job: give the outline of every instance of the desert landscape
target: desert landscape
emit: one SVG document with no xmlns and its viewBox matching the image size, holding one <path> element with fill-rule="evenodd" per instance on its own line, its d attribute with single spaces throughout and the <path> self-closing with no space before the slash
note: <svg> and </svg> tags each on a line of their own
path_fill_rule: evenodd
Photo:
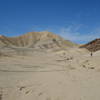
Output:
<svg viewBox="0 0 100 100">
<path fill-rule="evenodd" d="M 0 100 L 99 100 L 100 98 L 100 39 L 93 40 L 93 41 L 83 45 L 77 44 L 74 43 L 50 32 L 44 31 L 46 32 L 30 32 L 20 36 L 14 37 L 8 37 L 1 35 L 0 38 Z M 91 57 L 91 53 L 92 51 L 92 55 Z"/>
</svg>

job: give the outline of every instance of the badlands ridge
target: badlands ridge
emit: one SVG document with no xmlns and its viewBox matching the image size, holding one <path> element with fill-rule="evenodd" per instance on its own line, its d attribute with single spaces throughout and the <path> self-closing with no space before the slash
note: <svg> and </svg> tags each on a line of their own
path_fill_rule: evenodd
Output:
<svg viewBox="0 0 100 100">
<path fill-rule="evenodd" d="M 12 37 L 0 36 L 0 100 L 100 100 L 100 48 L 100 44 L 99 40 L 96 40 L 87 44 L 80 46 L 68 40 L 65 40 L 61 37 L 50 32 L 29 32 L 29 33 L 16 37 Z M 93 51 L 93 56 L 89 55 L 92 53 L 89 51 Z"/>
</svg>

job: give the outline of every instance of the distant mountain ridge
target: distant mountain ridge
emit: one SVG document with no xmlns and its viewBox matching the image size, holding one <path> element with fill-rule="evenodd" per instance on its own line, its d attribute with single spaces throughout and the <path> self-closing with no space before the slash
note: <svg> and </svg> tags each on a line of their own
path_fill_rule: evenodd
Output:
<svg viewBox="0 0 100 100">
<path fill-rule="evenodd" d="M 2 36 L 1 34 L 0 39 L 0 47 L 20 47 L 35 48 L 48 48 L 46 49 L 53 48 L 57 48 L 68 47 L 72 47 L 77 45 L 68 40 L 65 40 L 61 37 L 57 35 L 50 32 L 44 31 L 46 32 L 30 32 L 20 36 L 14 37 L 10 37 Z"/>
</svg>

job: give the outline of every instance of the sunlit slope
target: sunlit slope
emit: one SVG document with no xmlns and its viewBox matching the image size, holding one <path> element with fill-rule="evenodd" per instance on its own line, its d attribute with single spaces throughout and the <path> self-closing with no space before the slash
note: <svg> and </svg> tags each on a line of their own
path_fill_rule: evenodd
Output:
<svg viewBox="0 0 100 100">
<path fill-rule="evenodd" d="M 21 47 L 36 48 L 49 48 L 47 49 L 52 48 L 59 48 L 63 47 L 63 48 L 76 46 L 77 45 L 71 42 L 72 41 L 65 40 L 61 37 L 50 32 L 44 31 L 46 32 L 30 32 L 20 36 L 16 37 L 12 37 L 0 36 L 0 46 L 11 47 L 9 46 L 17 47 Z"/>
</svg>

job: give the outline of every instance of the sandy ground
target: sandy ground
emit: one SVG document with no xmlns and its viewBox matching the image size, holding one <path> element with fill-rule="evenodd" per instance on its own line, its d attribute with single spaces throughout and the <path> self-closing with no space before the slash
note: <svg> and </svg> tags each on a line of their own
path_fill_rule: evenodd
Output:
<svg viewBox="0 0 100 100">
<path fill-rule="evenodd" d="M 93 53 L 93 57 L 91 57 L 89 53 L 84 50 L 74 49 L 73 51 L 73 49 L 69 51 L 65 51 L 53 52 L 54 53 L 48 52 L 34 52 L 32 55 L 28 56 L 19 56 L 15 55 L 11 57 L 0 57 L 0 100 L 100 100 L 100 52 Z"/>
</svg>

